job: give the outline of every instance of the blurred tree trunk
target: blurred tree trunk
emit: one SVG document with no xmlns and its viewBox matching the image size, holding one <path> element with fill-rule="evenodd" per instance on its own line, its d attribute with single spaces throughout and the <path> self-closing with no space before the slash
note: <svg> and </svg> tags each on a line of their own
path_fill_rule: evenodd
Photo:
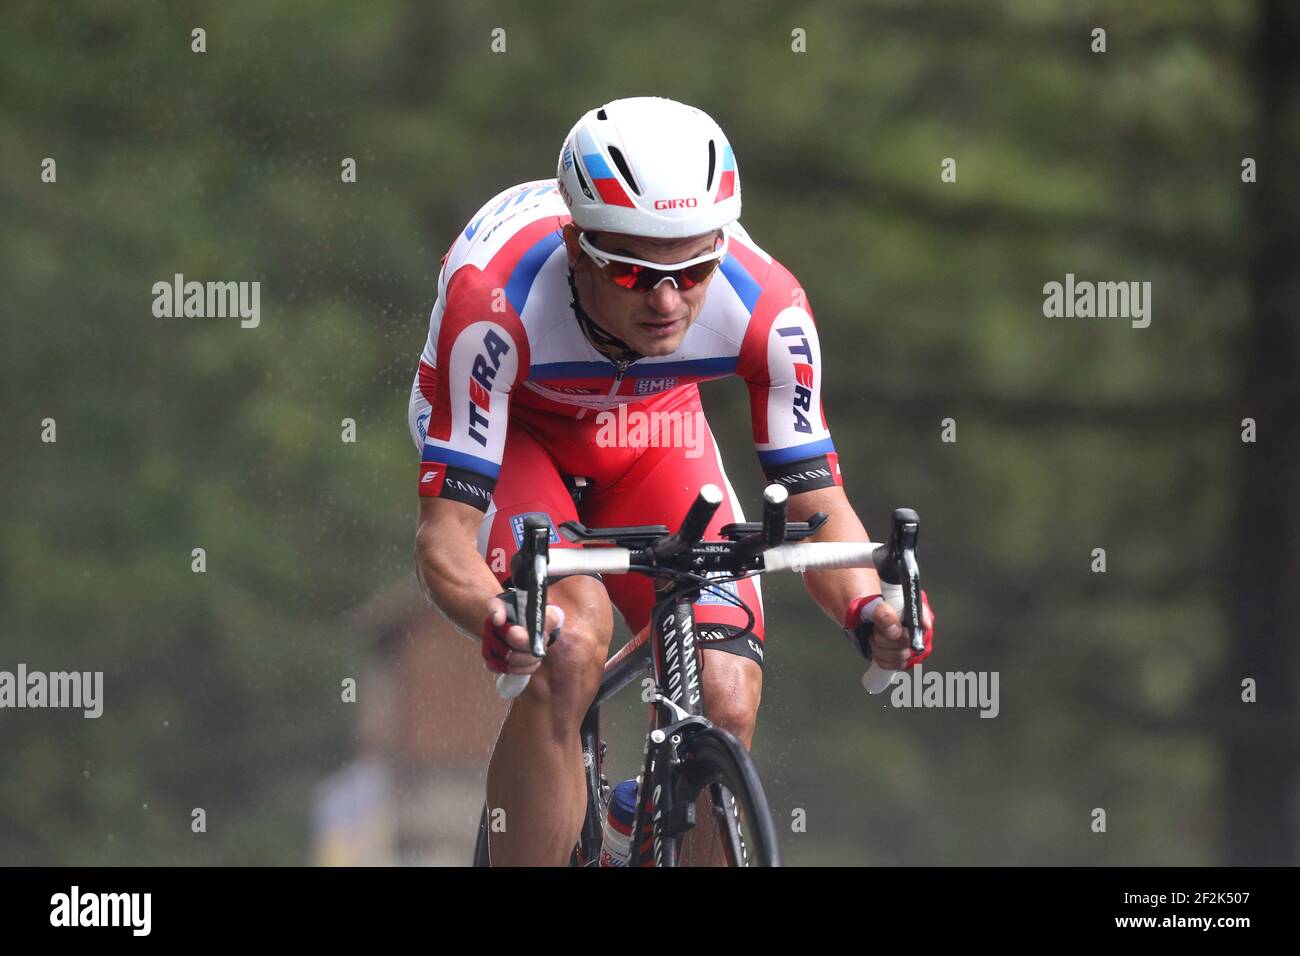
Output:
<svg viewBox="0 0 1300 956">
<path fill-rule="evenodd" d="M 1292 865 L 1300 858 L 1300 532 L 1300 274 L 1293 261 L 1300 246 L 1300 194 L 1294 181 L 1300 158 L 1296 120 L 1300 107 L 1300 6 L 1289 0 L 1268 0 L 1261 4 L 1253 77 L 1257 108 L 1257 140 L 1241 151 L 1258 159 L 1258 183 L 1241 187 L 1253 191 L 1248 219 L 1250 314 L 1245 343 L 1242 417 L 1254 417 L 1259 428 L 1257 443 L 1244 445 L 1241 495 L 1231 548 L 1232 620 L 1229 663 L 1230 674 L 1258 681 L 1258 703 L 1235 705 L 1249 708 L 1250 720 L 1228 722 L 1223 738 L 1227 748 L 1225 863 Z"/>
</svg>

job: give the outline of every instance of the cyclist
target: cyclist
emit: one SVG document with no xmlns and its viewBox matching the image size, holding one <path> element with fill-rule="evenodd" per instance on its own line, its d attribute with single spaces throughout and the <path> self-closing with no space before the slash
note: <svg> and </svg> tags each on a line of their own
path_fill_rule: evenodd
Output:
<svg viewBox="0 0 1300 956">
<path fill-rule="evenodd" d="M 826 511 L 829 519 L 813 540 L 869 541 L 847 499 L 820 397 L 824 368 L 812 315 L 795 277 L 753 242 L 740 224 L 741 186 L 733 151 L 719 126 L 702 111 L 668 99 L 644 97 L 616 100 L 583 115 L 564 141 L 555 178 L 506 189 L 481 208 L 444 256 L 428 336 L 410 396 L 409 425 L 421 455 L 416 563 L 427 596 L 462 630 L 480 635 L 489 670 L 533 675 L 503 723 L 488 772 L 488 806 L 505 810 L 505 832 L 491 834 L 494 863 L 566 865 L 586 808 L 579 725 L 598 687 L 617 608 L 635 634 L 648 626 L 654 587 L 644 576 L 569 577 L 549 587 L 548 630 L 563 624 L 562 635 L 542 661 L 530 655 L 524 628 L 509 624 L 500 594 L 530 513 L 551 523 L 551 548 L 572 546 L 553 531 L 560 522 L 579 518 L 591 526 L 665 524 L 675 528 L 702 485 L 713 482 L 727 493 L 707 533 L 743 519 L 702 412 L 697 382 L 736 374 L 748 385 L 753 439 L 765 476 L 788 488 L 790 521 Z M 760 699 L 764 633 L 757 581 L 721 585 L 754 609 L 756 623 L 726 598 L 704 591 L 697 606 L 704 706 L 708 717 L 750 746 Z M 926 606 L 927 651 L 914 656 L 873 570 L 812 571 L 803 576 L 813 600 L 850 631 L 859 650 L 892 670 L 909 666 L 929 653 L 933 617 Z"/>
</svg>

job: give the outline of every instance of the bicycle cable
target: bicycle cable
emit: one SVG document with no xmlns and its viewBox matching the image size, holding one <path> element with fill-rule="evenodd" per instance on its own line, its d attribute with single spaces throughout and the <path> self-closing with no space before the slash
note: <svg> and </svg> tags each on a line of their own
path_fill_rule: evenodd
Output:
<svg viewBox="0 0 1300 956">
<path fill-rule="evenodd" d="M 677 582 L 688 581 L 696 586 L 682 590 L 682 596 L 698 596 L 699 592 L 707 590 L 725 602 L 741 609 L 747 614 L 747 624 L 738 634 L 728 634 L 724 637 L 700 637 L 701 643 L 718 642 L 746 637 L 754 634 L 753 628 L 757 620 L 753 611 L 746 602 L 721 586 L 739 581 L 755 575 L 757 570 L 719 578 L 711 578 L 694 572 L 644 565 L 630 565 L 628 570 L 664 578 L 669 578 Z"/>
</svg>

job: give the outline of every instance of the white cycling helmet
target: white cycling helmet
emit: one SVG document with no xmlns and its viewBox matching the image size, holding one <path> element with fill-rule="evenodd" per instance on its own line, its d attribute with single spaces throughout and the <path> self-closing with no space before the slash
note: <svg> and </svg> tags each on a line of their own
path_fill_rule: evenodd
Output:
<svg viewBox="0 0 1300 956">
<path fill-rule="evenodd" d="M 703 111 L 666 98 L 637 97 L 612 101 L 585 114 L 571 130 L 560 152 L 556 181 L 576 225 L 583 230 L 608 231 L 655 238 L 682 238 L 705 234 L 738 220 L 741 209 L 741 189 L 733 152 L 721 128 Z"/>
</svg>

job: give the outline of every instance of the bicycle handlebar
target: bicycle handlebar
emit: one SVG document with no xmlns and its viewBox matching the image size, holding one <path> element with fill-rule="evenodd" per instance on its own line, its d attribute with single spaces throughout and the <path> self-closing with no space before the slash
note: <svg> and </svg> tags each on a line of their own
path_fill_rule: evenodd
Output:
<svg viewBox="0 0 1300 956">
<path fill-rule="evenodd" d="M 787 493 L 785 488 L 774 483 L 765 491 L 760 550 L 750 556 L 745 566 L 756 572 L 786 570 L 798 572 L 851 567 L 874 567 L 881 578 L 882 597 L 897 613 L 916 653 L 924 650 L 924 629 L 921 619 L 920 579 L 916 553 L 919 518 L 913 509 L 895 509 L 889 542 L 822 542 L 778 543 L 785 537 Z M 625 574 L 635 565 L 658 565 L 691 550 L 700 540 L 722 500 L 722 490 L 711 484 L 704 486 L 685 517 L 680 530 L 641 549 L 605 546 L 549 550 L 550 525 L 533 517 L 526 518 L 523 544 L 513 566 L 512 583 L 527 595 L 523 618 L 530 637 L 531 652 L 538 657 L 545 656 L 544 624 L 548 581 L 576 574 Z M 862 681 L 869 693 L 878 694 L 892 684 L 901 671 L 883 669 L 873 660 Z M 500 674 L 496 689 L 503 699 L 513 699 L 526 688 L 530 675 Z M 744 543 L 732 542 L 737 561 L 747 549 Z M 617 529 L 624 536 L 636 529 Z"/>
</svg>

